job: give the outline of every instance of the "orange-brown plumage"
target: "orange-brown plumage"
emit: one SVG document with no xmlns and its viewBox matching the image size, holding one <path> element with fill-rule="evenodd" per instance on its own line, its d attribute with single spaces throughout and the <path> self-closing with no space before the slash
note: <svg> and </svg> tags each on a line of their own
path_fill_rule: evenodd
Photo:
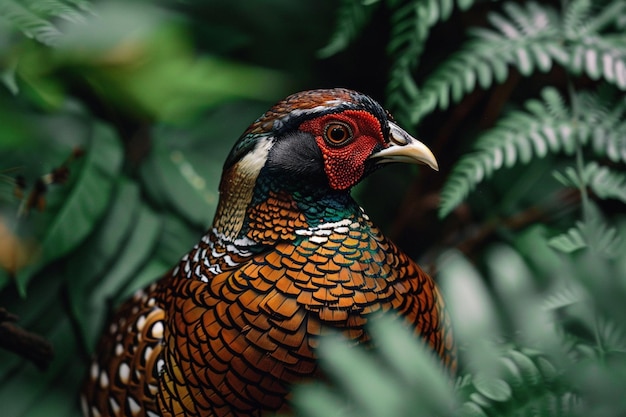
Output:
<svg viewBox="0 0 626 417">
<path fill-rule="evenodd" d="M 443 301 L 432 279 L 382 234 L 349 196 L 349 188 L 382 163 L 410 158 L 432 165 L 436 163 L 424 146 L 399 129 L 373 100 L 345 89 L 307 91 L 290 97 L 269 110 L 246 131 L 229 156 L 222 177 L 220 202 L 213 227 L 170 273 L 150 287 L 138 293 L 121 307 L 102 339 L 84 390 L 84 407 L 88 416 L 256 416 L 271 411 L 287 409 L 291 384 L 320 376 L 315 353 L 318 337 L 334 329 L 357 342 L 368 342 L 366 323 L 385 311 L 399 316 L 438 353 L 446 367 L 455 367 L 454 345 Z"/>
</svg>

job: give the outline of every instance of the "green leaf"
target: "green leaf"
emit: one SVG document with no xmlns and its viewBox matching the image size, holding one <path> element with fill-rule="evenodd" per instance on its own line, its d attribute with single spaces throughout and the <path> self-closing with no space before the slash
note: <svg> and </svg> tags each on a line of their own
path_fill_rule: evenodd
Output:
<svg viewBox="0 0 626 417">
<path fill-rule="evenodd" d="M 475 0 L 457 0 L 457 4 L 460 9 L 464 11 L 468 9 L 473 5 L 474 1 Z"/>
<path fill-rule="evenodd" d="M 493 300 L 485 286 L 483 278 L 473 265 L 459 253 L 455 251 L 448 251 L 438 258 L 437 263 L 439 274 L 439 281 L 454 328 L 456 342 L 464 347 L 461 358 L 471 370 L 481 370 L 491 375 L 496 375 L 496 366 L 492 359 L 498 356 L 498 349 L 494 343 L 495 339 L 501 332 L 499 317 Z"/>
<path fill-rule="evenodd" d="M 73 395 L 83 381 L 86 371 L 86 367 L 82 364 L 78 366 L 70 361 L 67 365 L 67 369 L 56 375 L 42 394 L 37 400 L 30 404 L 30 408 L 20 417 L 49 417 L 52 409 L 56 415 L 67 417 L 84 417 L 78 406 L 78 401 L 73 401 L 74 397 L 67 394 L 69 390 Z M 70 390 L 70 387 L 75 388 Z"/>
<path fill-rule="evenodd" d="M 162 224 L 163 228 L 158 240 L 158 244 L 154 254 L 165 263 L 171 266 L 177 264 L 181 257 L 189 251 L 200 239 L 206 230 L 192 227 L 174 214 L 169 213 L 163 216 Z"/>
<path fill-rule="evenodd" d="M 66 263 L 66 269 L 71 296 L 81 297 L 83 292 L 98 282 L 99 278 L 111 265 L 124 247 L 127 240 L 137 226 L 137 219 L 141 208 L 140 201 L 140 191 L 138 185 L 124 177 L 120 177 L 116 186 L 112 200 L 105 216 L 94 231 L 85 242 Z"/>
<path fill-rule="evenodd" d="M 565 253 L 570 253 L 587 247 L 594 252 L 603 256 L 611 258 L 616 256 L 619 252 L 618 247 L 621 241 L 621 237 L 618 233 L 616 228 L 608 226 L 600 214 L 598 209 L 593 205 L 588 204 L 586 208 L 584 221 L 577 222 L 575 227 L 571 228 L 565 233 L 550 239 L 549 244 L 552 248 Z"/>
<path fill-rule="evenodd" d="M 405 386 L 414 398 L 415 403 L 423 410 L 424 414 L 441 415 L 453 415 L 455 410 L 458 405 L 454 393 L 451 389 L 449 377 L 442 368 L 439 359 L 429 347 L 420 340 L 416 339 L 415 335 L 399 321 L 389 316 L 383 316 L 369 323 L 369 326 L 373 339 L 378 341 L 376 347 L 383 360 L 388 366 L 389 372 Z"/>
<path fill-rule="evenodd" d="M 114 186 L 115 179 L 121 168 L 123 153 L 119 142 L 111 129 L 100 124 L 96 124 L 93 129 L 91 146 L 86 155 L 84 163 L 76 181 L 68 192 L 63 204 L 46 229 L 41 242 L 41 255 L 36 263 L 28 266 L 18 272 L 16 281 L 21 292 L 25 293 L 28 282 L 34 273 L 50 262 L 67 254 L 76 248 L 91 232 L 105 212 Z"/>
<path fill-rule="evenodd" d="M 582 223 L 578 223 L 576 227 L 570 228 L 567 232 L 550 239 L 548 243 L 550 247 L 564 253 L 571 253 L 587 247 L 587 244 L 583 235 L 581 232 Z"/>
<path fill-rule="evenodd" d="M 145 159 L 140 168 L 140 173 L 143 183 L 148 185 L 152 195 L 163 202 L 192 224 L 204 230 L 211 223 L 216 200 L 207 189 L 206 182 L 198 173 L 183 153 L 179 151 L 171 151 L 164 146 L 156 144 L 150 155 Z"/>
<path fill-rule="evenodd" d="M 118 293 L 116 299 L 119 301 L 125 300 L 132 296 L 137 290 L 142 289 L 162 278 L 173 266 L 173 265 L 158 258 L 152 258 L 147 264 L 143 265 L 139 271 L 133 275 L 131 279 L 127 282 L 122 291 Z"/>
<path fill-rule="evenodd" d="M 129 280 L 134 277 L 136 272 L 142 268 L 150 258 L 154 251 L 158 243 L 158 238 L 162 230 L 163 225 L 161 217 L 146 206 L 142 205 L 139 212 L 131 234 L 127 240 L 122 251 L 116 261 L 107 272 L 105 278 L 101 280 L 98 287 L 98 291 L 104 294 L 115 295 L 124 287 L 128 285 Z"/>
<path fill-rule="evenodd" d="M 584 300 L 586 294 L 584 290 L 578 286 L 576 286 L 572 283 L 571 285 L 554 291 L 554 292 L 546 297 L 543 303 L 542 308 L 550 310 L 555 310 L 573 305 Z"/>
<path fill-rule="evenodd" d="M 450 311 L 454 317 L 453 322 L 457 323 L 458 329 L 455 329 L 460 340 L 476 338 L 497 332 L 499 326 L 492 299 L 484 285 L 481 275 L 472 264 L 459 253 L 451 251 L 441 256 L 438 261 L 441 285 L 448 300 Z"/>
<path fill-rule="evenodd" d="M 462 417 L 488 417 L 483 408 L 476 404 L 471 402 L 468 402 L 463 404 L 459 411 Z"/>
<path fill-rule="evenodd" d="M 614 171 L 607 167 L 602 167 L 595 161 L 591 161 L 585 165 L 581 173 L 572 167 L 566 167 L 563 173 L 556 171 L 552 174 L 561 184 L 578 188 L 586 187 L 590 187 L 598 197 L 603 199 L 614 198 L 626 203 L 626 174 Z"/>
<path fill-rule="evenodd" d="M 626 330 L 622 324 L 617 322 L 612 318 L 599 318 L 596 322 L 596 333 L 598 337 L 599 347 L 602 350 L 603 354 L 613 353 L 613 354 L 617 353 L 626 354 Z"/>
<path fill-rule="evenodd" d="M 36 39 L 40 42 L 47 45 L 55 45 L 61 33 L 57 27 L 49 21 L 40 17 L 34 12 L 18 2 L 13 0 L 0 0 L 0 16 L 6 19 L 19 29 L 27 37 Z"/>
<path fill-rule="evenodd" d="M 393 416 L 398 414 L 402 396 L 399 384 L 393 380 L 380 364 L 371 360 L 364 350 L 348 346 L 347 341 L 336 336 L 323 338 L 318 349 L 321 364 L 337 383 L 349 398 L 353 399 L 357 407 L 365 413 L 374 416 Z"/>
<path fill-rule="evenodd" d="M 534 362 L 526 355 L 520 352 L 515 350 L 511 350 L 508 354 L 511 358 L 515 365 L 519 371 L 522 378 L 527 388 L 534 387 L 540 385 L 542 380 L 542 376 L 539 370 Z"/>
<path fill-rule="evenodd" d="M 555 322 L 557 321 L 552 312 L 542 307 L 544 303 L 543 299 L 538 293 L 536 286 L 536 280 L 529 266 L 519 253 L 509 246 L 498 244 L 488 250 L 486 259 L 495 291 L 501 300 L 507 300 L 502 309 L 511 321 L 511 326 L 516 332 L 515 339 L 524 345 L 535 347 L 547 353 L 562 354 L 560 347 L 560 338 L 555 337 Z M 482 393 L 488 397 L 495 400 L 487 395 Z"/>
<path fill-rule="evenodd" d="M 510 355 L 506 355 L 498 358 L 498 364 L 501 369 L 500 376 L 506 380 L 508 384 L 512 389 L 514 393 L 524 392 L 526 389 L 526 384 L 524 380 L 521 372 L 515 361 L 511 360 Z"/>
<path fill-rule="evenodd" d="M 604 199 L 612 198 L 619 200 L 624 203 L 626 203 L 626 174 L 622 172 L 616 172 L 607 167 L 600 167 L 596 162 L 592 162 L 586 167 L 585 171 L 589 177 L 587 179 L 587 183 L 598 197 Z"/>
<path fill-rule="evenodd" d="M 346 402 L 341 400 L 337 394 L 327 386 L 317 383 L 306 385 L 299 385 L 295 387 L 293 395 L 293 402 L 294 406 L 298 411 L 298 415 L 308 417 L 338 417 L 350 415 Z"/>
<path fill-rule="evenodd" d="M 490 377 L 482 374 L 478 374 L 473 378 L 473 383 L 477 391 L 486 397 L 494 401 L 504 402 L 512 398 L 512 392 L 511 388 L 504 380 Z"/>
<path fill-rule="evenodd" d="M 73 300 L 80 325 L 84 335 L 88 350 L 93 350 L 96 340 L 108 311 L 108 306 L 115 305 L 126 298 L 132 292 L 127 289 L 133 286 L 137 280 L 137 276 L 142 273 L 146 265 L 150 264 L 158 242 L 158 237 L 162 230 L 162 222 L 158 215 L 145 206 L 141 206 L 134 222 L 131 235 L 126 239 L 119 253 L 104 275 L 99 278 L 97 286 L 84 296 L 82 304 L 79 300 Z M 156 274 L 151 277 L 153 281 L 160 277 Z M 167 266 L 159 271 L 163 273 L 167 268 Z"/>
<path fill-rule="evenodd" d="M 0 292 L 0 305 L 19 317 L 18 325 L 24 329 L 46 336 L 46 333 L 50 331 L 49 323 L 43 319 L 47 319 L 53 322 L 61 319 L 63 313 L 60 307 L 61 282 L 58 270 L 52 269 L 35 277 L 33 281 L 33 285 L 26 300 L 15 293 L 15 288 L 9 287 Z M 26 365 L 25 361 L 17 355 L 4 350 L 0 350 L 0 394 L 2 384 L 9 384 L 13 375 L 22 367 Z M 35 372 L 36 370 L 32 364 L 27 365 L 31 366 Z"/>
<path fill-rule="evenodd" d="M 142 232 L 146 232 L 139 220 L 140 209 L 139 190 L 137 185 L 122 177 L 117 185 L 114 198 L 106 215 L 97 228 L 81 247 L 68 258 L 65 269 L 67 284 L 68 300 L 73 317 L 82 333 L 92 335 L 85 338 L 85 342 L 88 347 L 93 339 L 93 332 L 99 328 L 99 322 L 90 315 L 90 311 L 99 311 L 101 315 L 106 314 L 106 307 L 103 303 L 111 294 L 103 294 L 97 290 L 107 278 L 107 270 L 112 270 L 119 258 L 124 258 L 124 250 L 135 252 L 138 248 L 127 247 L 127 242 L 138 229 Z"/>
</svg>

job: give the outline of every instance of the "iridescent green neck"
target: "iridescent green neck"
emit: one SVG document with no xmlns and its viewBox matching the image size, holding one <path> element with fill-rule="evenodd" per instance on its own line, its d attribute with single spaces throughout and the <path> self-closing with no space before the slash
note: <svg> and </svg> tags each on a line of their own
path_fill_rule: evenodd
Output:
<svg viewBox="0 0 626 417">
<path fill-rule="evenodd" d="M 239 238 L 245 237 L 261 244 L 271 244 L 281 241 L 293 241 L 298 239 L 297 230 L 309 229 L 327 223 L 334 223 L 348 218 L 355 219 L 362 215 L 360 208 L 347 191 L 336 191 L 318 184 L 306 183 L 297 183 L 293 181 L 276 179 L 269 177 L 262 177 L 257 179 L 252 200 L 246 212 L 245 221 L 240 233 Z"/>
</svg>

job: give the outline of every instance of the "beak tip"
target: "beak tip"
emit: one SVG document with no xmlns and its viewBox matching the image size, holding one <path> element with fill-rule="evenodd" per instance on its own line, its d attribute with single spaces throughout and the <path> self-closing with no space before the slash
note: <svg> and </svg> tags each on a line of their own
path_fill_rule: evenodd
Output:
<svg viewBox="0 0 626 417">
<path fill-rule="evenodd" d="M 438 163 L 435 157 L 429 149 L 422 144 L 423 148 L 420 147 L 421 152 L 417 158 L 416 158 L 419 163 L 426 165 L 435 171 L 439 171 Z"/>
<path fill-rule="evenodd" d="M 438 161 L 434 158 L 434 154 L 432 158 L 427 165 L 435 171 L 439 171 Z"/>
</svg>

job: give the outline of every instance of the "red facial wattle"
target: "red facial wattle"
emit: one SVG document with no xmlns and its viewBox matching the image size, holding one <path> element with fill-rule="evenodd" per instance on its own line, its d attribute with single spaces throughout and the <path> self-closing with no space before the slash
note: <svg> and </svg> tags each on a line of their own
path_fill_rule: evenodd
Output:
<svg viewBox="0 0 626 417">
<path fill-rule="evenodd" d="M 330 186 L 337 190 L 346 190 L 358 183 L 364 174 L 365 162 L 372 153 L 377 145 L 384 145 L 382 128 L 378 119 L 369 113 L 361 110 L 347 110 L 339 113 L 325 115 L 302 123 L 300 130 L 313 134 L 322 153 L 324 163 L 324 167 Z M 333 123 L 347 126 L 351 132 L 351 137 L 341 143 L 333 143 L 325 137 L 325 130 Z"/>
</svg>

